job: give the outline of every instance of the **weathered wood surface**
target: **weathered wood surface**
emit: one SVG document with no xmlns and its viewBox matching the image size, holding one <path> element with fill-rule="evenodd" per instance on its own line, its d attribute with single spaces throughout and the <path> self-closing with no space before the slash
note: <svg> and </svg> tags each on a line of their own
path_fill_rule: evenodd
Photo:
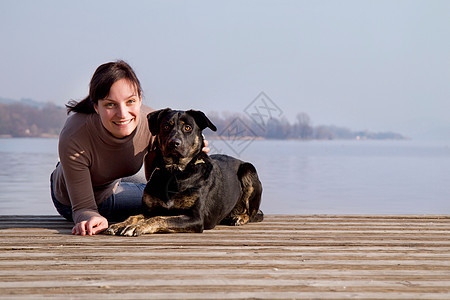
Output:
<svg viewBox="0 0 450 300">
<path fill-rule="evenodd" d="M 200 234 L 163 234 L 138 237 L 119 237 L 102 235 L 87 237 L 70 235 L 72 225 L 55 216 L 0 216 L 0 299 L 147 299 L 262 298 L 272 299 L 299 298 L 331 299 L 336 298 L 403 299 L 450 299 L 450 216 L 276 216 L 267 216 L 264 222 L 240 227 L 220 227 Z"/>
</svg>

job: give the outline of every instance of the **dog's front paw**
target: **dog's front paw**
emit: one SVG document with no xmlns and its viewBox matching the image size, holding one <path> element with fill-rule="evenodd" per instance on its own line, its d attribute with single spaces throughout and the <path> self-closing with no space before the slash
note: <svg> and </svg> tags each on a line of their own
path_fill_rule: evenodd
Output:
<svg viewBox="0 0 450 300">
<path fill-rule="evenodd" d="M 146 233 L 151 233 L 150 227 L 145 224 L 141 224 L 123 225 L 119 224 L 121 223 L 110 226 L 107 230 L 107 234 L 115 235 L 128 236 L 139 236 Z M 115 226 L 115 225 L 119 225 L 120 226 Z"/>
<path fill-rule="evenodd" d="M 135 224 L 133 225 L 129 225 L 122 229 L 119 234 L 123 236 L 138 236 L 142 234 L 142 230 L 138 229 L 142 226 L 141 225 Z"/>
<path fill-rule="evenodd" d="M 121 223 L 119 223 L 111 225 L 106 229 L 105 234 L 112 235 L 118 235 L 118 232 L 125 226 Z"/>
<path fill-rule="evenodd" d="M 144 220 L 146 218 L 142 215 L 138 215 L 134 216 L 131 216 L 126 220 L 122 222 L 115 224 L 109 226 L 105 233 L 111 235 L 122 235 L 133 236 L 139 235 L 141 234 L 138 230 L 138 234 L 132 234 L 128 232 L 130 232 L 132 227 L 135 226 Z"/>
</svg>

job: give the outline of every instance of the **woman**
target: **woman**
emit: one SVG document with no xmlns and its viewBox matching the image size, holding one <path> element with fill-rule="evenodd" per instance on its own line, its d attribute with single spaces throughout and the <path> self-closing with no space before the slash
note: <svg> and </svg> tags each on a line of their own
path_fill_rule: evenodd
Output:
<svg viewBox="0 0 450 300">
<path fill-rule="evenodd" d="M 108 228 L 108 221 L 119 221 L 131 215 L 140 213 L 145 179 L 140 183 L 125 182 L 120 179 L 137 173 L 145 162 L 146 178 L 150 173 L 154 152 L 149 151 L 152 137 L 148 127 L 146 116 L 150 109 L 142 106 L 142 90 L 139 80 L 130 66 L 123 61 L 105 63 L 98 67 L 93 76 L 90 83 L 89 95 L 80 102 L 70 101 L 67 106 L 68 113 L 73 112 L 68 118 L 61 132 L 59 142 L 59 153 L 60 161 L 51 176 L 51 195 L 57 211 L 66 219 L 74 221 L 73 234 L 82 235 L 94 235 Z"/>
</svg>

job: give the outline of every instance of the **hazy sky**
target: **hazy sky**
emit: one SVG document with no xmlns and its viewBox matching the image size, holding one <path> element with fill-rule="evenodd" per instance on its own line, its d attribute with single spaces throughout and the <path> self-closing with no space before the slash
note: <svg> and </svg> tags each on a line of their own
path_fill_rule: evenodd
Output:
<svg viewBox="0 0 450 300">
<path fill-rule="evenodd" d="M 309 114 L 314 125 L 336 125 L 348 127 L 354 130 L 395 131 L 414 137 L 420 137 L 432 130 L 450 138 L 450 1 L 401 1 L 397 0 L 351 1 L 131 1 L 44 1 L 0 0 L 0 38 L 1 42 L 0 97 L 17 99 L 30 98 L 40 101 L 49 101 L 62 105 L 71 99 L 79 100 L 87 95 L 89 81 L 98 64 L 122 58 L 133 66 L 144 88 L 145 103 L 155 108 L 171 107 L 181 109 L 195 108 L 205 111 L 224 111 L 241 112 L 262 90 L 274 101 L 291 122 L 300 111 Z"/>
</svg>

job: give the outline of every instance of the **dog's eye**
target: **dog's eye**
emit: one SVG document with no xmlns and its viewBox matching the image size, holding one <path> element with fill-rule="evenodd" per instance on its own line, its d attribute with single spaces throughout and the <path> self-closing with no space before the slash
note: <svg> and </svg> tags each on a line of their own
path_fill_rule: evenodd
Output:
<svg viewBox="0 0 450 300">
<path fill-rule="evenodd" d="M 170 130 L 170 126 L 168 125 L 164 125 L 163 128 L 164 131 L 166 131 Z"/>
<path fill-rule="evenodd" d="M 188 132 L 192 131 L 192 127 L 189 125 L 185 125 L 184 129 L 185 129 L 186 132 Z"/>
</svg>

